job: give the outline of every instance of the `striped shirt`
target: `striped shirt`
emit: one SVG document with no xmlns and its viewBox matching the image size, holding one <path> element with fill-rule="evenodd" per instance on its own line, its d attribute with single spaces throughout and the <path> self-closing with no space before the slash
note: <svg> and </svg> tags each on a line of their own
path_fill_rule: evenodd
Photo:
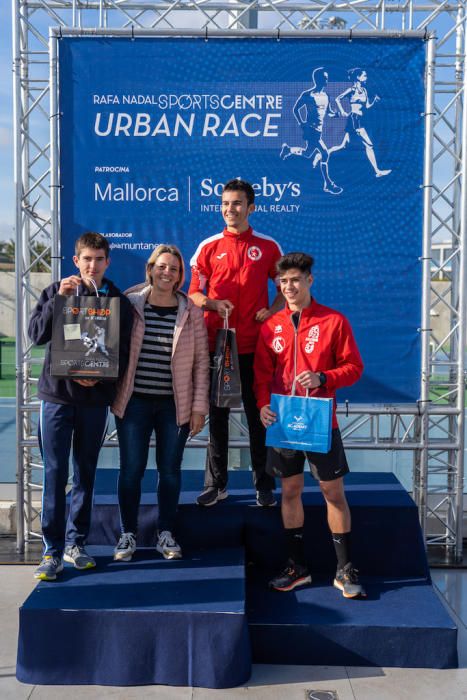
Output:
<svg viewBox="0 0 467 700">
<path fill-rule="evenodd" d="M 178 307 L 164 307 L 156 306 L 146 303 L 144 308 L 145 328 L 143 341 L 135 374 L 134 389 L 134 394 L 142 397 L 165 396 L 173 396 L 173 389 L 171 367 L 171 361 L 174 330 Z"/>
</svg>

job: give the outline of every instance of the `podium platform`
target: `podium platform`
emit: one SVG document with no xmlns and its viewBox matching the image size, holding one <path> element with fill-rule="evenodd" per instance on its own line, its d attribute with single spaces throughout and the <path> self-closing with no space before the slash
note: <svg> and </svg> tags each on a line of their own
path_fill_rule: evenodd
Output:
<svg viewBox="0 0 467 700">
<path fill-rule="evenodd" d="M 17 678 L 25 683 L 71 685 L 87 684 L 125 686 L 158 684 L 223 688 L 236 686 L 248 680 L 251 670 L 251 652 L 245 608 L 245 573 L 243 550 L 239 548 L 225 550 L 193 551 L 182 560 L 170 562 L 154 556 L 154 550 L 140 549 L 131 562 L 112 562 L 113 547 L 89 547 L 89 551 L 96 557 L 97 567 L 94 571 L 79 572 L 69 565 L 57 582 L 40 582 L 21 609 L 17 672 Z"/>
<path fill-rule="evenodd" d="M 97 569 L 80 573 L 67 564 L 63 575 L 54 583 L 41 582 L 21 607 L 17 670 L 17 678 L 25 683 L 126 685 L 159 684 L 227 688 L 247 682 L 253 662 L 261 663 L 451 668 L 457 666 L 457 629 L 432 587 L 415 503 L 391 473 L 351 473 L 346 478 L 346 491 L 353 515 L 353 558 L 369 595 L 365 600 L 347 600 L 331 585 L 335 569 L 335 556 L 326 523 L 324 502 L 318 487 L 308 477 L 304 495 L 307 556 L 313 576 L 312 586 L 285 594 L 267 590 L 267 580 L 284 562 L 284 546 L 279 507 L 257 508 L 248 472 L 233 472 L 229 478 L 229 498 L 208 509 L 197 506 L 194 501 L 202 486 L 202 472 L 184 471 L 177 534 L 185 557 L 179 561 L 164 561 L 154 548 L 156 523 L 155 472 L 149 471 L 144 477 L 137 552 L 131 562 L 112 562 L 112 550 L 119 535 L 119 516 L 116 495 L 117 470 L 103 470 L 98 473 L 89 550 L 97 555 Z"/>
</svg>

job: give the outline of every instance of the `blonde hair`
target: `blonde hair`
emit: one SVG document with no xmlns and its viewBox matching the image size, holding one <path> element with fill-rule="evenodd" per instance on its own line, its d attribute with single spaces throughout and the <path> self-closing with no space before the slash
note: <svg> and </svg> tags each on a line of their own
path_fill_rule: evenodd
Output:
<svg viewBox="0 0 467 700">
<path fill-rule="evenodd" d="M 169 244 L 159 244 L 153 251 L 147 261 L 146 266 L 146 283 L 150 284 L 152 283 L 150 273 L 157 260 L 162 254 L 167 253 L 172 255 L 178 259 L 180 266 L 180 272 L 178 281 L 174 286 L 174 292 L 182 286 L 183 286 L 185 279 L 185 267 L 183 258 L 181 252 L 175 245 Z"/>
</svg>

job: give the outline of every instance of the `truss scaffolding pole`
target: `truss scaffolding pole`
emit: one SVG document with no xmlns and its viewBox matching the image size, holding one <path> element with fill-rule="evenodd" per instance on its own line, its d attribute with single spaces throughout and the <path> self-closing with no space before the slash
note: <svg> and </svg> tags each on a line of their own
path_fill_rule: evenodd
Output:
<svg viewBox="0 0 467 700">
<path fill-rule="evenodd" d="M 25 540 L 24 523 L 25 482 L 24 471 L 24 449 L 21 445 L 24 438 L 24 415 L 22 411 L 24 379 L 23 374 L 23 317 L 22 313 L 23 285 L 22 273 L 23 267 L 23 257 L 22 242 L 23 238 L 22 201 L 23 188 L 22 143 L 21 123 L 22 115 L 22 74 L 20 8 L 20 0 L 14 0 L 12 18 L 13 40 L 13 82 L 14 94 L 13 111 L 14 155 L 14 180 L 16 193 L 15 222 L 15 275 L 16 297 L 16 338 L 15 355 L 16 377 L 16 486 L 16 546 L 19 553 L 23 553 Z"/>
<path fill-rule="evenodd" d="M 466 46 L 466 37 L 464 32 L 463 70 L 462 119 L 462 158 L 461 162 L 462 172 L 461 204 L 460 209 L 460 241 L 459 264 L 459 297 L 458 320 L 458 347 L 459 351 L 457 383 L 459 388 L 457 399 L 457 408 L 459 409 L 458 426 L 459 449 L 458 453 L 455 485 L 457 498 L 456 509 L 456 531 L 455 554 L 456 561 L 460 561 L 462 557 L 463 533 L 462 529 L 463 523 L 464 458 L 465 438 L 465 389 L 467 332 L 466 328 L 467 318 L 466 286 L 467 282 L 467 255 L 466 251 L 467 239 L 467 113 L 466 97 L 467 93 Z"/>
<path fill-rule="evenodd" d="M 422 375 L 421 379 L 420 422 L 421 441 L 423 445 L 422 450 L 414 455 L 414 462 L 416 467 L 414 471 L 414 488 L 415 498 L 419 511 L 420 523 L 424 534 L 426 533 L 427 511 L 428 448 L 429 438 L 429 410 L 430 388 L 430 330 L 431 260 L 433 167 L 432 149 L 433 145 L 434 111 L 435 51 L 435 38 L 432 33 L 427 39 L 426 75 L 425 128 L 425 153 L 423 187 L 424 209 L 423 231 L 422 278 L 421 340 L 422 355 L 421 362 Z"/>
<path fill-rule="evenodd" d="M 50 142 L 51 146 L 50 155 L 50 197 L 51 219 L 51 233 L 52 237 L 51 246 L 51 262 L 52 280 L 59 279 L 61 266 L 60 253 L 59 214 L 59 191 L 61 186 L 61 182 L 58 149 L 58 132 L 60 121 L 58 98 L 57 71 L 58 71 L 58 39 L 53 31 L 50 31 L 49 42 L 49 49 L 50 71 L 49 81 L 50 87 Z"/>
</svg>

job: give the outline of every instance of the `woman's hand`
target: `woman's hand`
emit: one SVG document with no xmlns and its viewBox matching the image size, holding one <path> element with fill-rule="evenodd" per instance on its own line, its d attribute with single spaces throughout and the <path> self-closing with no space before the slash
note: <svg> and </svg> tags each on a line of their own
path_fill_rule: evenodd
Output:
<svg viewBox="0 0 467 700">
<path fill-rule="evenodd" d="M 204 428 L 205 422 L 205 415 L 199 413 L 193 412 L 190 419 L 190 438 L 196 435 Z"/>
</svg>

